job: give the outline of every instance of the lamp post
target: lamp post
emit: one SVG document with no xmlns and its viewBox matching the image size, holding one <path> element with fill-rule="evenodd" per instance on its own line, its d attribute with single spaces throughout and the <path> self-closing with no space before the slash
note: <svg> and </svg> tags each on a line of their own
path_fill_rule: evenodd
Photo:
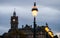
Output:
<svg viewBox="0 0 60 38">
<path fill-rule="evenodd" d="M 33 21 L 34 27 L 34 31 L 33 38 L 36 38 L 36 18 L 38 10 L 36 6 L 36 2 L 34 2 L 34 5 L 32 9 L 32 14 L 34 17 L 34 23 Z"/>
</svg>

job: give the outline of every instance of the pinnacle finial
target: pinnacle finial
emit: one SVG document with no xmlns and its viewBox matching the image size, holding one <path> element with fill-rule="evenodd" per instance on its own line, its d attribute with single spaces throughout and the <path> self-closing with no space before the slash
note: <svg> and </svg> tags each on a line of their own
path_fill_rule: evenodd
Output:
<svg viewBox="0 0 60 38">
<path fill-rule="evenodd" d="M 46 21 L 46 26 L 48 26 L 48 23 Z"/>
<path fill-rule="evenodd" d="M 14 10 L 15 12 L 15 7 Z"/>
<path fill-rule="evenodd" d="M 16 16 L 15 7 L 14 10 L 13 16 Z"/>
</svg>

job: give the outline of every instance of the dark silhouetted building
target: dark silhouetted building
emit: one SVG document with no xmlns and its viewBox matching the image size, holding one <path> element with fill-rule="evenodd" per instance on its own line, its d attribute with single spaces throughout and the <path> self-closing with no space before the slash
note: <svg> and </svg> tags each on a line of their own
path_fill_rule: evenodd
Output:
<svg viewBox="0 0 60 38">
<path fill-rule="evenodd" d="M 33 38 L 33 30 L 34 30 L 32 26 L 31 24 L 31 26 L 27 24 L 25 25 L 26 26 L 22 25 L 22 28 L 18 28 L 18 16 L 16 16 L 16 12 L 14 10 L 13 15 L 12 17 L 11 15 L 11 23 L 10 21 L 11 27 L 8 32 L 3 34 L 3 35 L 0 36 L 0 38 Z M 47 22 L 45 26 L 36 26 L 36 38 L 54 38 L 54 34 L 53 33 L 50 28 L 49 29 Z M 56 38 L 56 35 L 55 37 Z"/>
</svg>

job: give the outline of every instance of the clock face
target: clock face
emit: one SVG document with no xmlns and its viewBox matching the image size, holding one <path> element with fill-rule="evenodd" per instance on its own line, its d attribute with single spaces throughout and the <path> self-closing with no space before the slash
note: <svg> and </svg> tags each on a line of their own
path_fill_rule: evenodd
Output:
<svg viewBox="0 0 60 38">
<path fill-rule="evenodd" d="M 15 22 L 15 19 L 12 20 Z"/>
</svg>

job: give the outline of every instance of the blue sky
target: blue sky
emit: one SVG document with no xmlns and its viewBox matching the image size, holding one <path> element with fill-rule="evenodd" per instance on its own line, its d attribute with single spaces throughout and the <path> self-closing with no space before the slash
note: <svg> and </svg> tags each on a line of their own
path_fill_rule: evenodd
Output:
<svg viewBox="0 0 60 38">
<path fill-rule="evenodd" d="M 0 0 L 0 34 L 3 34 L 4 32 L 8 32 L 8 31 L 10 28 L 10 19 L 12 18 L 9 18 L 13 15 L 14 9 L 15 7 L 16 9 L 15 8 L 17 15 L 19 18 L 19 28 L 23 26 L 21 25 L 29 24 L 27 25 L 32 25 L 33 23 L 33 17 L 31 12 L 31 8 L 32 10 L 34 0 Z M 36 0 L 38 9 L 39 9 L 37 17 L 37 25 L 41 25 L 40 26 L 44 25 L 44 27 L 46 22 L 47 22 L 49 26 L 54 33 L 55 34 L 59 34 L 60 32 L 59 28 L 60 30 L 60 0 Z"/>
</svg>

